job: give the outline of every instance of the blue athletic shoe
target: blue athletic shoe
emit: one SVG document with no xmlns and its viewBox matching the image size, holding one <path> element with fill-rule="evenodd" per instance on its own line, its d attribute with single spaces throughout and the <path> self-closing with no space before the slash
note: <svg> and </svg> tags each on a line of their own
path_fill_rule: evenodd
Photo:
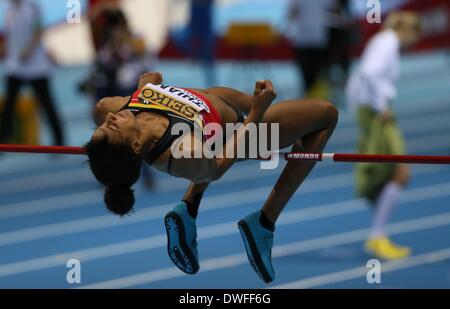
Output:
<svg viewBox="0 0 450 309">
<path fill-rule="evenodd" d="M 275 275 L 271 260 L 271 252 L 273 244 L 273 232 L 263 227 L 260 223 L 261 210 L 249 215 L 238 222 L 238 227 L 245 245 L 246 250 L 249 262 L 260 277 L 264 282 L 269 283 L 275 279 Z"/>
<path fill-rule="evenodd" d="M 187 210 L 187 206 L 183 201 L 177 205 L 165 217 L 165 223 L 168 241 L 167 245 L 167 249 L 169 256 L 174 264 L 182 271 L 188 274 L 193 274 L 197 273 L 199 269 L 197 245 L 196 239 L 197 235 L 195 219 L 190 216 Z"/>
</svg>

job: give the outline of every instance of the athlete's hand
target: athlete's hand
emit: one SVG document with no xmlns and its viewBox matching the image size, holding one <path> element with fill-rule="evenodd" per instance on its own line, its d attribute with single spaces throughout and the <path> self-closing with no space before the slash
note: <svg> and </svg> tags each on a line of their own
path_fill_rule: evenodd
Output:
<svg viewBox="0 0 450 309">
<path fill-rule="evenodd" d="M 140 75 L 139 80 L 138 89 L 140 89 L 146 85 L 148 83 L 155 84 L 153 85 L 158 85 L 162 84 L 163 80 L 162 74 L 159 72 L 150 72 Z"/>
<path fill-rule="evenodd" d="M 253 98 L 252 110 L 253 109 L 257 111 L 265 112 L 271 104 L 277 95 L 275 90 L 271 81 L 267 80 L 262 80 L 256 82 Z"/>
</svg>

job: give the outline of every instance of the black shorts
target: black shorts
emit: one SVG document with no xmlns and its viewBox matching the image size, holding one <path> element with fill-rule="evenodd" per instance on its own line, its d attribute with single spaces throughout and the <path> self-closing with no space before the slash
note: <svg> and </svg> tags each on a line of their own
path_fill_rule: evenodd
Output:
<svg viewBox="0 0 450 309">
<path fill-rule="evenodd" d="M 236 122 L 237 123 L 243 123 L 247 117 L 247 114 L 242 111 L 235 106 L 230 103 L 222 97 L 216 94 L 216 96 L 220 98 L 224 103 L 232 109 L 233 109 L 236 114 L 238 118 Z"/>
</svg>

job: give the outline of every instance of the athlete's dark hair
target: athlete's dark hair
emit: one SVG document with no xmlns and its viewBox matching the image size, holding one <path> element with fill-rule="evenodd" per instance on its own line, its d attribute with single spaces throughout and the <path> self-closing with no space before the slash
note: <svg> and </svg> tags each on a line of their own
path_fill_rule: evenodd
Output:
<svg viewBox="0 0 450 309">
<path fill-rule="evenodd" d="M 88 162 L 94 175 L 99 182 L 106 186 L 104 197 L 105 204 L 110 211 L 118 215 L 123 216 L 131 212 L 135 201 L 134 196 L 134 192 L 131 188 L 134 183 L 139 179 L 142 162 L 142 156 L 135 153 L 131 147 L 126 145 L 114 145 L 109 143 L 107 137 L 102 139 L 94 141 L 92 140 L 85 145 L 86 152 L 89 158 Z"/>
</svg>

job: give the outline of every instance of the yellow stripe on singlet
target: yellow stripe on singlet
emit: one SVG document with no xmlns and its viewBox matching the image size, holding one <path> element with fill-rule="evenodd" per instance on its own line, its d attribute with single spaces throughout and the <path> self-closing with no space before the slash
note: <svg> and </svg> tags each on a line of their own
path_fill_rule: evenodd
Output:
<svg viewBox="0 0 450 309">
<path fill-rule="evenodd" d="M 170 111 L 172 110 L 166 107 L 161 105 L 151 104 L 135 103 L 131 103 L 130 102 L 129 107 L 138 107 L 148 109 L 154 109 Z"/>
<path fill-rule="evenodd" d="M 194 122 L 197 126 L 198 127 L 202 129 L 203 127 L 203 122 L 201 118 L 200 117 L 196 117 L 194 120 L 186 118 L 185 116 L 167 107 L 161 105 L 151 104 L 135 103 L 131 103 L 130 102 L 129 107 L 137 107 L 144 108 L 149 110 L 154 109 L 166 111 L 174 113 L 174 112 L 181 117 Z"/>
</svg>

